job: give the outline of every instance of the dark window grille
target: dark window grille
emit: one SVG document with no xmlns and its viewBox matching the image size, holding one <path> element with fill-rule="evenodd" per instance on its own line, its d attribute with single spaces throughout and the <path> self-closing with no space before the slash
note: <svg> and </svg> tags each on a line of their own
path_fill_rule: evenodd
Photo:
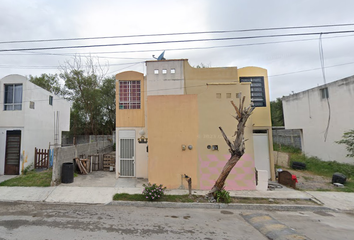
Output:
<svg viewBox="0 0 354 240">
<path fill-rule="evenodd" d="M 265 107 L 266 105 L 266 99 L 264 81 L 264 77 L 240 77 L 240 82 L 250 82 L 251 84 L 250 89 L 251 87 L 251 101 L 254 105 L 256 107 Z"/>
</svg>

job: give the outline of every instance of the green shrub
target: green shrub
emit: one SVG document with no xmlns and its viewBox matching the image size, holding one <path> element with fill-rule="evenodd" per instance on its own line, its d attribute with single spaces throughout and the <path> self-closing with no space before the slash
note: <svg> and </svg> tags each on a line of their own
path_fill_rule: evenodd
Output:
<svg viewBox="0 0 354 240">
<path fill-rule="evenodd" d="M 216 199 L 217 202 L 228 203 L 232 202 L 231 201 L 231 198 L 229 194 L 229 192 L 224 189 L 223 189 L 219 191 L 216 191 L 214 195 Z"/>
<path fill-rule="evenodd" d="M 142 193 L 145 197 L 147 200 L 152 201 L 158 200 L 160 198 L 164 195 L 164 192 L 166 188 L 165 186 L 164 188 L 162 184 L 158 185 L 156 184 L 152 184 L 148 183 L 146 186 L 146 184 L 142 185 L 144 186 L 144 189 Z"/>
<path fill-rule="evenodd" d="M 336 141 L 336 143 L 341 144 L 347 145 L 346 146 L 346 148 L 349 153 L 348 152 L 347 157 L 354 157 L 354 129 L 344 133 L 342 139 L 340 141 Z"/>
</svg>

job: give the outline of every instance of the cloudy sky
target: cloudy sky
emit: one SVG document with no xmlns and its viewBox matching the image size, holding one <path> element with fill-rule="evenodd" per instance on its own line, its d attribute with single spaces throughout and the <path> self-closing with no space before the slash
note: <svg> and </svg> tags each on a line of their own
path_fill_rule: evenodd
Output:
<svg viewBox="0 0 354 240">
<path fill-rule="evenodd" d="M 335 1 L 331 0 L 219 0 L 132 0 L 128 1 L 116 0 L 63 0 L 59 1 L 41 0 L 0 0 L 0 78 L 9 74 L 36 75 L 43 73 L 59 73 L 60 66 L 76 54 L 98 56 L 101 64 L 109 66 L 108 74 L 113 75 L 122 71 L 133 70 L 144 72 L 144 61 L 152 59 L 152 55 L 159 55 L 164 49 L 166 59 L 187 58 L 192 66 L 203 64 L 212 67 L 238 66 L 236 67 L 255 66 L 262 67 L 268 70 L 270 86 L 271 100 L 320 85 L 324 83 L 321 68 L 319 45 L 320 32 L 343 32 L 322 35 L 322 42 L 326 80 L 331 82 L 354 74 L 354 2 L 350 0 Z M 113 38 L 79 40 L 28 42 L 30 40 L 44 40 L 107 37 Z M 291 27 L 336 25 L 341 24 L 353 24 L 345 26 L 300 28 L 284 28 Z M 51 47 L 63 47 L 84 46 L 84 48 L 50 49 Z M 202 39 L 214 39 L 206 41 L 185 42 L 185 40 L 200 40 Z M 111 45 L 98 47 L 86 47 L 93 45 Z M 269 35 L 283 35 L 275 38 Z M 277 30 L 269 30 L 269 28 L 280 28 Z M 253 31 L 234 31 L 258 29 Z M 177 34 L 173 33 L 195 33 L 193 34 Z M 233 38 L 228 40 L 219 40 L 223 38 Z M 240 39 L 249 36 L 258 37 Z M 155 35 L 157 34 L 175 34 L 171 35 Z M 223 33 L 214 31 L 229 31 Z M 13 49 L 28 49 L 19 51 Z"/>
</svg>

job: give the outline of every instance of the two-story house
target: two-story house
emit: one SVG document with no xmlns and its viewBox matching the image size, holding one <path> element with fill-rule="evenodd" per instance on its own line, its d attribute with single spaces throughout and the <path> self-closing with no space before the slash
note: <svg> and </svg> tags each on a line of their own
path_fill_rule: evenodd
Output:
<svg viewBox="0 0 354 240">
<path fill-rule="evenodd" d="M 116 90 L 117 118 L 116 125 L 117 141 L 116 169 L 117 177 L 135 177 L 148 178 L 149 182 L 162 184 L 170 188 L 177 188 L 185 186 L 184 173 L 192 178 L 192 188 L 197 189 L 209 189 L 214 183 L 230 155 L 226 144 L 219 130 L 220 125 L 231 139 L 236 130 L 237 122 L 233 117 L 234 109 L 229 101 L 239 102 L 241 95 L 246 97 L 246 106 L 252 102 L 256 108 L 247 123 L 245 131 L 246 145 L 246 152 L 228 177 L 225 189 L 242 190 L 256 189 L 255 168 L 268 171 L 268 177 L 274 179 L 274 172 L 272 152 L 272 140 L 270 110 L 267 71 L 261 68 L 249 67 L 239 69 L 235 67 L 219 68 L 192 68 L 186 59 L 175 60 L 146 61 L 146 77 L 141 73 L 130 71 L 120 73 L 116 75 Z"/>
<path fill-rule="evenodd" d="M 26 77 L 19 75 L 10 75 L 0 79 L 0 171 L 0 175 L 19 175 L 23 169 L 33 163 L 34 159 L 34 152 L 35 148 L 48 149 L 50 144 L 61 144 L 61 131 L 69 131 L 70 117 L 70 103 L 63 99 L 45 90 L 30 82 Z"/>
</svg>

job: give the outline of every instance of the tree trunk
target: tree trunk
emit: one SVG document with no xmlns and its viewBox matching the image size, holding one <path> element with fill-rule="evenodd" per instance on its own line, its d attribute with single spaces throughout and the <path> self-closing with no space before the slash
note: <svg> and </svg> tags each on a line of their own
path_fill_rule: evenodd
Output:
<svg viewBox="0 0 354 240">
<path fill-rule="evenodd" d="M 254 109 L 254 108 L 251 104 L 248 108 L 243 108 L 245 99 L 245 97 L 243 97 L 241 102 L 241 97 L 240 99 L 239 108 L 231 100 L 231 104 L 232 104 L 236 112 L 236 116 L 234 117 L 238 122 L 237 126 L 237 130 L 235 133 L 235 140 L 232 142 L 230 141 L 220 126 L 219 128 L 223 136 L 225 141 L 229 147 L 229 151 L 231 155 L 230 159 L 228 160 L 219 176 L 214 185 L 210 191 L 206 196 L 209 198 L 214 198 L 214 193 L 221 190 L 224 188 L 225 182 L 230 173 L 233 168 L 243 155 L 245 151 L 244 129 L 247 121 L 249 117 Z"/>
<path fill-rule="evenodd" d="M 239 161 L 240 157 L 236 155 L 232 155 L 228 161 L 225 165 L 220 174 L 209 194 L 213 194 L 214 192 L 222 190 L 224 187 L 225 182 L 229 174 L 238 161 Z"/>
</svg>

